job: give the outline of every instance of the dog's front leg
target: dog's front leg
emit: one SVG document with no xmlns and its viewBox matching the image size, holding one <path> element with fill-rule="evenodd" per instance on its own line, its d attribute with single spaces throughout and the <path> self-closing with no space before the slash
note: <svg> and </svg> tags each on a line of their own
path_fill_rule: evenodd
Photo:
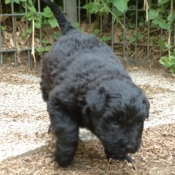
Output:
<svg viewBox="0 0 175 175">
<path fill-rule="evenodd" d="M 67 111 L 62 108 L 58 106 L 58 104 L 55 99 L 50 99 L 47 104 L 48 108 L 49 116 L 50 114 L 51 127 L 53 130 L 57 138 L 56 144 L 55 157 L 55 158 L 57 162 L 60 166 L 65 167 L 69 165 L 73 159 L 75 155 L 77 149 L 78 143 L 78 124 L 72 119 Z"/>
</svg>

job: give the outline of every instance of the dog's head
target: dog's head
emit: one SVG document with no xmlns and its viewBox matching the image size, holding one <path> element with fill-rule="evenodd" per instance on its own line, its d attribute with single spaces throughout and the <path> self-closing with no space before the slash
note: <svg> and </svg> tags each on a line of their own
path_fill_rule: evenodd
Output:
<svg viewBox="0 0 175 175">
<path fill-rule="evenodd" d="M 141 143 L 144 121 L 149 115 L 149 103 L 147 99 L 142 90 L 135 85 L 130 81 L 122 81 L 118 82 L 112 81 L 107 84 L 103 84 L 103 87 L 98 87 L 98 89 L 92 91 L 91 95 L 87 96 L 86 100 L 87 104 L 86 109 L 88 109 L 91 122 L 93 126 L 93 131 L 98 137 L 101 141 L 107 152 L 109 152 L 117 156 L 122 156 L 128 153 L 135 153 L 139 148 Z"/>
</svg>

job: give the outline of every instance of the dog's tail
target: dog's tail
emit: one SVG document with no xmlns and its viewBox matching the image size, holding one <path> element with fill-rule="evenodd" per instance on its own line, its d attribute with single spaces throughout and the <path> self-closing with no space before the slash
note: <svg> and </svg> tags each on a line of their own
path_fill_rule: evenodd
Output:
<svg viewBox="0 0 175 175">
<path fill-rule="evenodd" d="M 62 35 L 66 35 L 69 31 L 74 30 L 76 30 L 67 19 L 64 14 L 58 7 L 57 5 L 49 0 L 43 0 L 46 5 L 51 9 L 54 15 L 57 20 L 61 30 Z"/>
</svg>

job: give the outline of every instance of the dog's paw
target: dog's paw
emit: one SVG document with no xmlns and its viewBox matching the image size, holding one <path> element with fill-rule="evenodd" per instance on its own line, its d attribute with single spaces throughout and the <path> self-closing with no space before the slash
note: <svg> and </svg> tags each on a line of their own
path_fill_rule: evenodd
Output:
<svg viewBox="0 0 175 175">
<path fill-rule="evenodd" d="M 108 159 L 112 158 L 113 159 L 121 161 L 125 161 L 125 160 L 130 163 L 132 163 L 132 158 L 128 155 L 127 154 L 123 156 L 118 156 L 111 154 L 107 154 L 106 157 Z"/>
<path fill-rule="evenodd" d="M 126 160 L 127 162 L 132 163 L 132 158 L 128 155 L 127 154 L 123 156 L 113 156 L 113 159 L 117 160 L 122 161 Z"/>
</svg>

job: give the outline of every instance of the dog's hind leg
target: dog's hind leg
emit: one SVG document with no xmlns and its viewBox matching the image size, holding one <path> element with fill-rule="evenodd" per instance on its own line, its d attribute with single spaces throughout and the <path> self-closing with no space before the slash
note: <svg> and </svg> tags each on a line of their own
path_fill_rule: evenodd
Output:
<svg viewBox="0 0 175 175">
<path fill-rule="evenodd" d="M 77 148 L 78 144 L 78 140 L 79 128 L 78 124 L 74 121 L 72 119 L 69 115 L 63 108 L 59 107 L 57 100 L 55 98 L 57 97 L 53 95 L 49 100 L 47 104 L 48 108 L 49 116 L 50 114 L 51 127 L 53 130 L 53 131 L 57 138 L 56 144 L 55 157 L 55 158 L 57 162 L 60 166 L 65 167 L 69 165 L 73 159 L 75 155 Z"/>
</svg>

